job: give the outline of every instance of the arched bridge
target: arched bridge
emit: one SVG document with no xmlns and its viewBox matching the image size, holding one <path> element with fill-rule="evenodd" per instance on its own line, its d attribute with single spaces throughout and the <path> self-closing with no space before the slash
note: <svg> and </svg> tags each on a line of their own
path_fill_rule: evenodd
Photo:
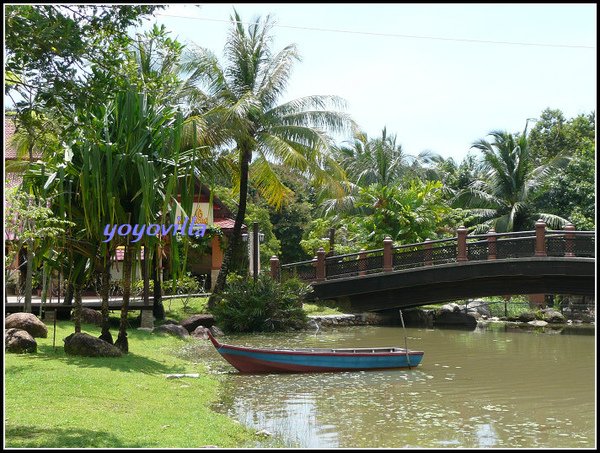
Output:
<svg viewBox="0 0 600 453">
<path fill-rule="evenodd" d="M 503 233 L 490 232 L 484 235 L 469 235 L 464 227 L 457 229 L 457 237 L 393 247 L 391 238 L 385 239 L 384 248 L 328 257 L 321 248 L 313 260 L 280 265 L 275 257 L 271 259 L 271 275 L 282 280 L 294 276 L 311 283 L 313 290 L 312 298 L 333 299 L 348 298 L 355 310 L 379 310 L 393 308 L 411 307 L 452 300 L 499 295 L 526 294 L 556 294 L 595 295 L 595 232 L 577 231 L 570 225 L 564 230 L 546 230 L 544 222 L 538 222 L 534 231 Z"/>
</svg>

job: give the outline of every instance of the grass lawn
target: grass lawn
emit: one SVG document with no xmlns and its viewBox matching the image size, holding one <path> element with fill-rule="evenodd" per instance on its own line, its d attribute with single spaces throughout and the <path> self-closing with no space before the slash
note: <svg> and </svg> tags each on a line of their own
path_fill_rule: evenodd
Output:
<svg viewBox="0 0 600 453">
<path fill-rule="evenodd" d="M 220 447 L 255 446 L 256 437 L 252 432 L 225 416 L 211 411 L 208 406 L 217 398 L 219 384 L 215 377 L 207 374 L 203 366 L 182 360 L 172 354 L 183 345 L 184 340 L 168 336 L 159 336 L 133 329 L 128 334 L 130 353 L 120 358 L 90 358 L 65 356 L 62 339 L 74 331 L 70 321 L 58 321 L 56 336 L 56 351 L 52 346 L 53 327 L 49 326 L 49 338 L 37 339 L 39 351 L 35 354 L 5 354 L 5 446 L 10 447 L 176 447 L 180 448 L 213 445 Z M 166 379 L 164 373 L 200 373 L 200 378 Z M 99 327 L 84 325 L 83 330 L 95 336 L 99 336 Z"/>
<path fill-rule="evenodd" d="M 303 303 L 303 308 L 306 314 L 310 316 L 311 315 L 319 316 L 328 315 L 335 315 L 339 314 L 352 313 L 350 305 L 335 301 L 331 300 L 318 301 L 320 302 L 317 304 L 307 303 Z"/>
<path fill-rule="evenodd" d="M 194 314 L 203 313 L 207 312 L 206 306 L 208 301 L 208 297 L 194 297 L 189 299 L 183 298 L 163 299 L 163 304 L 165 311 L 165 317 L 171 319 L 178 321 L 185 319 Z"/>
</svg>

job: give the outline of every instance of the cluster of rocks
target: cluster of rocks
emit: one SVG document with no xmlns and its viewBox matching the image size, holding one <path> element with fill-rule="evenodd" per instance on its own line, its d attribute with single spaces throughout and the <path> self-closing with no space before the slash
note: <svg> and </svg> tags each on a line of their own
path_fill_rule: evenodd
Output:
<svg viewBox="0 0 600 453">
<path fill-rule="evenodd" d="M 22 313 L 20 312 L 11 314 L 5 318 L 5 352 L 16 353 L 33 353 L 37 351 L 37 343 L 34 338 L 47 338 L 48 332 L 48 327 L 32 313 Z"/>
<path fill-rule="evenodd" d="M 551 324 L 562 324 L 569 323 L 565 316 L 558 311 L 552 308 L 546 308 L 536 311 L 527 311 L 517 316 L 501 317 L 496 317 L 492 316 L 488 305 L 484 301 L 476 300 L 465 304 L 449 303 L 444 305 L 438 309 L 412 309 L 403 311 L 405 321 L 407 325 L 432 327 L 449 325 L 475 328 L 479 324 L 484 324 L 488 322 L 494 322 L 505 321 L 519 323 L 525 323 L 532 326 L 541 327 Z"/>
<path fill-rule="evenodd" d="M 352 326 L 379 325 L 389 323 L 389 317 L 381 314 L 376 313 L 366 312 L 367 313 L 353 314 L 327 315 L 318 315 L 308 316 L 309 320 L 309 326 L 314 326 L 315 322 L 320 326 L 326 327 L 337 326 Z"/>
<path fill-rule="evenodd" d="M 213 315 L 207 314 L 196 314 L 178 323 L 176 321 L 168 319 L 161 325 L 152 329 L 152 333 L 166 333 L 181 338 L 193 337 L 200 339 L 208 339 L 208 332 L 210 331 L 214 337 L 219 336 L 224 334 L 218 327 L 214 325 L 215 321 Z"/>
</svg>

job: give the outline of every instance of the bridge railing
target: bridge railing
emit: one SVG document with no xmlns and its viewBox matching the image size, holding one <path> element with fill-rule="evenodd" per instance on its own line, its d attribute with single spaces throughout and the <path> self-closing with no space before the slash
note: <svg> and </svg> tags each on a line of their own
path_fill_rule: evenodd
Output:
<svg viewBox="0 0 600 453">
<path fill-rule="evenodd" d="M 403 245 L 394 247 L 392 266 L 394 270 L 399 270 L 436 264 L 455 262 L 457 258 L 457 245 L 456 238 L 449 238 L 440 240 L 428 241 L 422 243 Z"/>
<path fill-rule="evenodd" d="M 496 233 L 492 228 L 487 234 L 469 235 L 465 227 L 458 228 L 456 237 L 395 246 L 389 237 L 384 240 L 383 248 L 371 250 L 364 250 L 354 253 L 326 257 L 325 252 L 321 247 L 314 259 L 279 266 L 279 260 L 274 256 L 271 260 L 271 274 L 273 278 L 284 280 L 293 276 L 309 282 L 316 282 L 341 278 L 365 276 L 371 274 L 403 270 L 450 263 L 550 256 L 557 257 L 595 257 L 595 231 L 576 231 L 573 225 L 567 225 L 564 230 L 546 230 L 546 224 L 542 221 L 537 221 L 535 230 L 506 233 Z"/>
</svg>

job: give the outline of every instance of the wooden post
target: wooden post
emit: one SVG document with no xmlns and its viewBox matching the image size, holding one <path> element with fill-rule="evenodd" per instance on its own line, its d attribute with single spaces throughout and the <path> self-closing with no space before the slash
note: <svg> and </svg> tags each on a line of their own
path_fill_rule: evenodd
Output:
<svg viewBox="0 0 600 453">
<path fill-rule="evenodd" d="M 546 250 L 545 237 L 545 230 L 546 226 L 545 222 L 541 219 L 536 222 L 535 227 L 536 237 L 535 256 L 547 256 Z"/>
<path fill-rule="evenodd" d="M 252 250 L 252 271 L 254 282 L 256 283 L 258 278 L 259 268 L 259 227 L 258 222 L 253 222 Z"/>
<path fill-rule="evenodd" d="M 273 255 L 270 259 L 270 273 L 273 280 L 279 281 L 280 269 L 280 262 L 277 256 Z"/>
<path fill-rule="evenodd" d="M 384 272 L 391 272 L 393 269 L 393 249 L 392 247 L 393 243 L 392 239 L 387 235 L 384 240 L 384 246 L 383 257 L 384 261 L 383 264 L 383 268 Z"/>
<path fill-rule="evenodd" d="M 432 254 L 432 245 L 429 238 L 428 237 L 425 241 L 424 246 L 424 264 L 425 266 L 429 266 L 433 265 Z"/>
<path fill-rule="evenodd" d="M 464 262 L 468 260 L 467 255 L 467 237 L 468 231 L 463 225 L 457 229 L 457 262 Z"/>
<path fill-rule="evenodd" d="M 324 281 L 326 277 L 325 260 L 325 252 L 323 248 L 322 247 L 317 251 L 316 270 L 316 281 L 321 282 L 319 281 Z"/>
<path fill-rule="evenodd" d="M 574 251 L 575 247 L 575 236 L 572 232 L 576 230 L 575 226 L 570 223 L 563 228 L 567 231 L 565 234 L 565 257 L 574 257 L 575 255 Z"/>
<path fill-rule="evenodd" d="M 497 256 L 497 246 L 496 248 L 497 242 L 496 233 L 494 228 L 491 228 L 488 232 L 488 260 L 495 260 Z"/>
<path fill-rule="evenodd" d="M 365 260 L 367 258 L 367 254 L 364 248 L 363 247 L 360 251 L 359 256 L 359 276 L 362 276 L 366 275 L 366 268 L 367 268 Z"/>
</svg>

